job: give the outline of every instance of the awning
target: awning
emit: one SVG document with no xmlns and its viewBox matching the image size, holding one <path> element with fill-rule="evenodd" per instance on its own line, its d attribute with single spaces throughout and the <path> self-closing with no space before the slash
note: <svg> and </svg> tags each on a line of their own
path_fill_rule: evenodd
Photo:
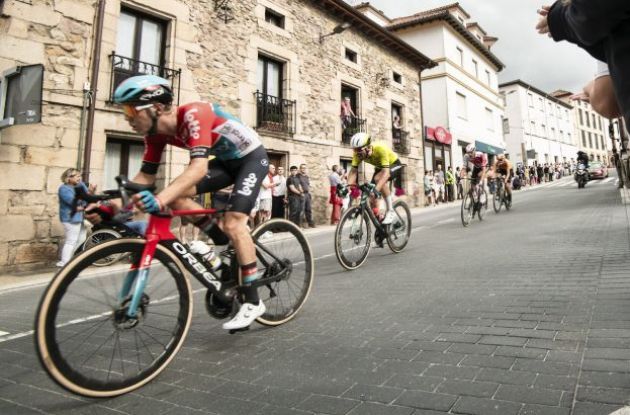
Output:
<svg viewBox="0 0 630 415">
<path fill-rule="evenodd" d="M 504 149 L 499 147 L 484 143 L 480 141 L 475 141 L 475 147 L 477 151 L 481 151 L 481 152 L 493 155 L 502 154 L 504 153 Z"/>
</svg>

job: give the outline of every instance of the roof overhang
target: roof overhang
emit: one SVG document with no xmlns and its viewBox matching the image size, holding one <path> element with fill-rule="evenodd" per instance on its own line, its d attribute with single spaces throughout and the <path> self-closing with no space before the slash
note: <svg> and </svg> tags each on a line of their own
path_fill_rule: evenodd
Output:
<svg viewBox="0 0 630 415">
<path fill-rule="evenodd" d="M 398 23 L 394 23 L 387 28 L 393 32 L 438 21 L 442 21 L 446 23 L 464 38 L 496 67 L 498 72 L 505 68 L 505 65 L 480 41 L 455 17 L 447 10 L 446 10 L 423 16 Z"/>
<path fill-rule="evenodd" d="M 312 3 L 325 10 L 342 21 L 350 23 L 352 28 L 364 34 L 374 41 L 379 43 L 389 50 L 397 54 L 417 67 L 421 70 L 428 69 L 436 66 L 436 63 L 416 49 L 385 28 L 375 23 L 371 19 L 342 0 L 312 0 Z"/>
<path fill-rule="evenodd" d="M 573 109 L 573 106 L 565 102 L 560 99 L 549 94 L 521 80 L 519 79 L 516 80 L 500 84 L 499 89 L 506 87 L 512 86 L 517 85 L 515 86 L 520 86 L 528 90 L 536 93 L 543 96 L 548 99 L 552 101 L 569 109 Z"/>
</svg>

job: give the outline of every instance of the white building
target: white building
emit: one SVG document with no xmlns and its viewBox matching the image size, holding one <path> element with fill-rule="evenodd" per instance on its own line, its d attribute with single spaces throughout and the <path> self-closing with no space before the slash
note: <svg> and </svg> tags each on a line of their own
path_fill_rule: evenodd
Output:
<svg viewBox="0 0 630 415">
<path fill-rule="evenodd" d="M 571 101 L 570 97 L 572 92 L 559 90 L 552 93 L 553 96 L 573 105 L 574 128 L 578 149 L 587 153 L 592 161 L 600 161 L 606 164 L 609 164 L 609 153 L 612 149 L 609 131 L 609 121 L 594 111 L 589 102 L 581 101 Z"/>
<path fill-rule="evenodd" d="M 504 122 L 505 138 L 509 158 L 515 162 L 522 162 L 527 165 L 563 162 L 569 162 L 575 158 L 578 150 L 574 127 L 573 106 L 535 87 L 520 80 L 516 80 L 500 85 L 500 90 L 505 100 L 506 113 Z"/>
<path fill-rule="evenodd" d="M 489 49 L 498 39 L 487 34 L 458 3 L 420 12 L 409 16 L 389 19 L 366 2 L 355 7 L 367 16 L 386 27 L 405 41 L 431 58 L 439 66 L 422 72 L 423 117 L 425 122 L 424 159 L 425 169 L 434 169 L 439 163 L 445 167 L 462 165 L 465 145 L 475 143 L 478 149 L 492 155 L 503 152 L 505 147 L 502 131 L 503 103 L 498 88 L 497 74 L 504 68 L 503 64 Z"/>
</svg>

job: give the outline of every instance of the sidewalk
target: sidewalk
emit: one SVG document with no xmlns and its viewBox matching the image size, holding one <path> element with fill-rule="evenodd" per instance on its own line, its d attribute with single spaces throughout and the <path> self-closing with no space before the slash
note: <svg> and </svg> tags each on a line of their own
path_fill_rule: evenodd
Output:
<svg viewBox="0 0 630 415">
<path fill-rule="evenodd" d="M 54 275 L 58 271 L 57 267 L 52 266 L 47 268 L 43 268 L 38 270 L 12 273 L 0 273 L 0 292 L 36 285 L 44 284 L 51 280 Z M 335 229 L 334 225 L 324 224 L 326 225 L 319 225 L 315 228 L 302 229 L 304 233 L 307 237 L 325 233 L 332 233 Z M 427 212 L 456 205 L 460 201 L 456 201 L 445 204 L 441 204 L 434 207 L 411 207 L 410 209 L 412 216 L 423 212 Z"/>
</svg>

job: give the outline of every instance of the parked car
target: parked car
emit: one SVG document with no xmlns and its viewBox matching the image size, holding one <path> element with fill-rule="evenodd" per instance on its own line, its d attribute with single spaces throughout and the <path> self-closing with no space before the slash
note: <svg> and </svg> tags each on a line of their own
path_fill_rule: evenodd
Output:
<svg viewBox="0 0 630 415">
<path fill-rule="evenodd" d="M 593 179 L 602 179 L 607 178 L 609 174 L 607 166 L 600 162 L 596 162 L 591 162 L 590 161 L 588 170 L 591 181 Z"/>
</svg>

